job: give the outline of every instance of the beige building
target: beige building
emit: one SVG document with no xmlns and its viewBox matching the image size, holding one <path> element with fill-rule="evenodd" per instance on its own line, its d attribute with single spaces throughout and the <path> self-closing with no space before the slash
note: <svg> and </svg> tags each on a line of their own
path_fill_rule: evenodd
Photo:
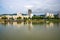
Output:
<svg viewBox="0 0 60 40">
<path fill-rule="evenodd" d="M 21 17 L 21 19 L 28 18 L 30 17 L 31 19 L 33 15 L 30 9 L 28 11 L 28 14 L 23 14 L 20 12 L 19 12 L 16 14 L 10 14 L 1 16 L 0 18 L 4 16 L 6 16 L 8 19 L 13 18 L 15 20 L 19 17 Z"/>
<path fill-rule="evenodd" d="M 32 10 L 30 9 L 28 9 L 28 14 L 23 14 L 20 12 L 19 12 L 16 14 L 9 14 L 0 16 L 0 18 L 6 16 L 8 19 L 13 18 L 15 20 L 19 17 L 21 17 L 21 19 L 28 18 L 30 17 L 31 19 L 33 15 L 32 12 Z"/>
<path fill-rule="evenodd" d="M 15 15 L 10 16 L 12 15 L 7 15 L 5 16 L 9 19 L 12 18 L 16 20 L 18 17 L 21 17 L 21 19 L 25 18 L 29 18 L 29 15 L 27 14 L 23 14 L 19 12 Z M 31 17 L 33 16 L 32 14 Z"/>
</svg>

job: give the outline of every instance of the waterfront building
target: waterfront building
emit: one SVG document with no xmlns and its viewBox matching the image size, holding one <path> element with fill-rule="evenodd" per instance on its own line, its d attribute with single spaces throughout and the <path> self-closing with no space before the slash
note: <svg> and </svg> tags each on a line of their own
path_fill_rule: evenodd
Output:
<svg viewBox="0 0 60 40">
<path fill-rule="evenodd" d="M 45 17 L 55 18 L 54 17 L 54 13 L 46 13 Z"/>
<path fill-rule="evenodd" d="M 28 14 L 31 19 L 33 15 L 32 13 L 32 10 L 30 9 L 28 9 Z"/>
<path fill-rule="evenodd" d="M 32 12 L 32 10 L 28 9 L 28 14 L 23 14 L 20 12 L 19 12 L 16 14 L 9 14 L 0 16 L 0 18 L 6 16 L 8 19 L 13 18 L 15 20 L 19 17 L 21 17 L 21 19 L 28 18 L 30 17 L 31 19 L 33 15 Z"/>
</svg>

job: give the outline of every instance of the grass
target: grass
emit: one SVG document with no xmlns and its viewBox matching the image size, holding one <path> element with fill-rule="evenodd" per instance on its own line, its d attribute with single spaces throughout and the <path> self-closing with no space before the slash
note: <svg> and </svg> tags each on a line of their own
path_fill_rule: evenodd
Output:
<svg viewBox="0 0 60 40">
<path fill-rule="evenodd" d="M 47 21 L 50 22 L 60 22 L 60 19 L 38 19 L 40 20 L 36 19 L 31 20 L 33 19 L 28 19 L 30 20 L 25 20 L 25 22 L 29 21 L 27 22 L 39 23 L 43 23 Z M 4 22 L 6 20 L 0 19 L 0 22 Z"/>
</svg>

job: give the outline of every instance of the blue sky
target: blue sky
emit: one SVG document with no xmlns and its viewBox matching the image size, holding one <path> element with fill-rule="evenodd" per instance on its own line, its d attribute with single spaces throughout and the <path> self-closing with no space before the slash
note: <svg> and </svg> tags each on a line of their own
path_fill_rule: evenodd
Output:
<svg viewBox="0 0 60 40">
<path fill-rule="evenodd" d="M 44 9 L 42 10 L 46 9 L 50 10 L 48 9 L 55 11 L 60 11 L 60 0 L 0 0 L 0 14 L 9 13 L 7 14 L 11 13 L 22 12 L 24 13 L 27 12 L 28 9 L 32 9 L 33 11 L 37 9 Z"/>
</svg>

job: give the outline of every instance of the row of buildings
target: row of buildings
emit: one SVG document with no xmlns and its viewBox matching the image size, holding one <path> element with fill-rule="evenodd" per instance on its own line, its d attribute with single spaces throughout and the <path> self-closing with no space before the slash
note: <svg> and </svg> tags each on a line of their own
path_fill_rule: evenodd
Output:
<svg viewBox="0 0 60 40">
<path fill-rule="evenodd" d="M 30 9 L 28 9 L 28 13 L 27 14 L 23 14 L 20 12 L 16 13 L 18 14 L 13 14 L 1 15 L 0 18 L 4 17 L 5 15 L 8 19 L 12 18 L 16 20 L 18 17 L 21 17 L 21 19 L 28 18 L 32 18 L 33 17 L 32 10 Z M 46 13 L 45 16 L 46 17 L 54 18 L 55 13 L 54 15 L 54 13 Z M 60 19 L 60 14 L 56 14 L 57 15 Z"/>
<path fill-rule="evenodd" d="M 54 17 L 60 18 L 60 13 L 55 14 L 53 13 L 47 13 L 46 12 L 45 17 L 55 18 Z"/>
<path fill-rule="evenodd" d="M 21 19 L 26 18 L 32 18 L 33 14 L 32 15 L 32 10 L 30 8 L 28 11 L 28 14 L 23 14 L 20 12 L 19 12 L 16 14 L 9 14 L 0 16 L 0 18 L 4 17 L 4 16 L 8 18 L 8 19 L 12 18 L 16 20 L 18 17 L 21 17 Z"/>
</svg>

